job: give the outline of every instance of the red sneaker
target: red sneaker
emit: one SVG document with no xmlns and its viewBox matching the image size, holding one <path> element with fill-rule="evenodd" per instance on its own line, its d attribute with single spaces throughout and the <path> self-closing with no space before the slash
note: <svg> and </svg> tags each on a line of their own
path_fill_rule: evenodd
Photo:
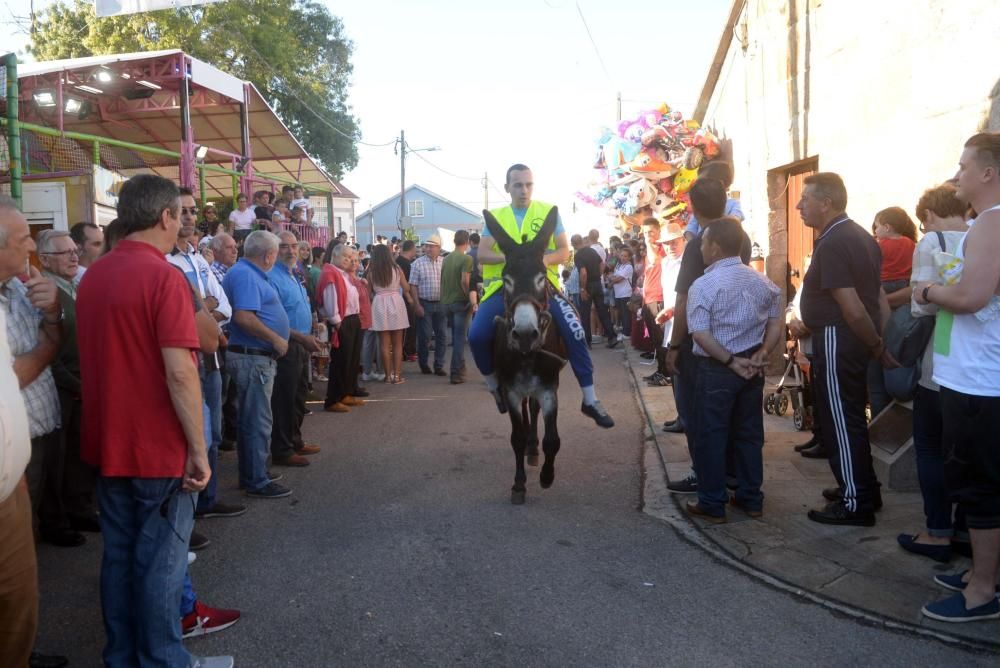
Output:
<svg viewBox="0 0 1000 668">
<path fill-rule="evenodd" d="M 233 625 L 240 619 L 241 613 L 237 610 L 213 608 L 196 601 L 194 610 L 182 618 L 182 637 L 186 638 L 204 635 L 223 630 Z"/>
</svg>

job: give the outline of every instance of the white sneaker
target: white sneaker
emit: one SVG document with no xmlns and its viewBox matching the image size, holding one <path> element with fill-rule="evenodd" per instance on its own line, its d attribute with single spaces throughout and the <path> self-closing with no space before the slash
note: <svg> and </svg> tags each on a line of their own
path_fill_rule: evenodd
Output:
<svg viewBox="0 0 1000 668">
<path fill-rule="evenodd" d="M 372 374 L 373 376 L 373 380 L 378 381 L 382 381 L 385 379 L 386 375 L 383 373 L 375 373 L 377 374 Z"/>
<path fill-rule="evenodd" d="M 234 664 L 233 656 L 196 657 L 192 656 L 192 662 L 189 668 L 233 668 Z"/>
<path fill-rule="evenodd" d="M 188 560 L 187 562 L 189 566 L 191 564 L 196 560 L 197 556 L 194 552 L 189 551 L 188 554 Z"/>
<path fill-rule="evenodd" d="M 374 379 L 374 375 L 370 373 L 366 372 L 365 371 L 362 375 L 362 380 L 365 381 L 370 381 Z"/>
<path fill-rule="evenodd" d="M 623 334 L 619 333 L 617 337 L 617 339 L 620 343 L 621 342 L 625 341 L 625 338 Z"/>
</svg>

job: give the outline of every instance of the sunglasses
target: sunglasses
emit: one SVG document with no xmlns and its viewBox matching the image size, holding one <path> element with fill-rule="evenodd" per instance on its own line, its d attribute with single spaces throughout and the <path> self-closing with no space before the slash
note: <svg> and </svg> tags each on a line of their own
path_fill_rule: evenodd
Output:
<svg viewBox="0 0 1000 668">
<path fill-rule="evenodd" d="M 39 255 L 60 256 L 69 256 L 67 255 L 79 256 L 79 251 L 76 249 L 72 249 L 63 251 L 55 252 L 43 252 Z"/>
</svg>

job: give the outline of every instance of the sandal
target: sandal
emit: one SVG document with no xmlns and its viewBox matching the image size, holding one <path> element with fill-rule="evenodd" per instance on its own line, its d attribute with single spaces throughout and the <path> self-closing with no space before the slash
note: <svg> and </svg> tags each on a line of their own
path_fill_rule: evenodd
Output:
<svg viewBox="0 0 1000 668">
<path fill-rule="evenodd" d="M 394 379 L 395 377 L 391 374 L 386 374 L 385 378 L 383 382 L 386 384 L 394 384 Z"/>
<path fill-rule="evenodd" d="M 393 384 L 401 384 L 405 383 L 405 378 L 404 378 L 400 376 L 396 376 L 393 382 Z"/>
</svg>

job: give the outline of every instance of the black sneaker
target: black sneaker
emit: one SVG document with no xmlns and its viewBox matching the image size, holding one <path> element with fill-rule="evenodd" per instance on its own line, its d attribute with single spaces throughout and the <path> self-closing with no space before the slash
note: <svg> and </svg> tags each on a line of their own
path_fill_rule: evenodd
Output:
<svg viewBox="0 0 1000 668">
<path fill-rule="evenodd" d="M 210 509 L 203 511 L 199 511 L 195 513 L 195 519 L 203 519 L 217 517 L 235 517 L 244 514 L 247 510 L 247 506 L 240 504 L 228 504 L 221 502 L 217 502 Z"/>
<path fill-rule="evenodd" d="M 275 473 L 270 470 L 267 470 L 267 475 L 270 483 L 276 482 L 283 479 L 283 473 Z"/>
<path fill-rule="evenodd" d="M 649 360 L 650 359 L 654 359 L 655 357 L 655 352 L 644 352 L 640 354 L 641 358 Z"/>
<path fill-rule="evenodd" d="M 659 372 L 655 372 L 647 381 L 650 386 L 668 386 L 672 384 L 670 378 Z"/>
<path fill-rule="evenodd" d="M 642 379 L 647 382 L 652 381 L 656 376 L 660 375 L 658 371 L 643 377 Z"/>
<path fill-rule="evenodd" d="M 608 429 L 614 426 L 614 421 L 598 400 L 592 404 L 581 404 L 581 412 L 585 415 L 592 418 L 598 426 Z"/>
<path fill-rule="evenodd" d="M 618 337 L 613 337 L 615 338 L 612 338 L 608 341 L 607 346 L 610 350 L 618 346 L 620 342 L 617 338 Z"/>
<path fill-rule="evenodd" d="M 271 483 L 258 490 L 249 490 L 246 492 L 247 496 L 258 498 L 276 499 L 290 496 L 293 492 L 289 489 L 276 483 Z"/>
<path fill-rule="evenodd" d="M 438 368 L 434 370 L 434 375 L 442 377 L 444 377 L 448 375 L 443 368 Z"/>
<path fill-rule="evenodd" d="M 810 520 L 824 524 L 847 526 L 858 526 L 871 527 L 875 525 L 875 517 L 873 512 L 850 512 L 842 501 L 835 501 L 828 504 L 821 510 L 810 510 L 807 515 Z"/>
<path fill-rule="evenodd" d="M 189 548 L 190 551 L 197 551 L 205 548 L 209 546 L 211 542 L 207 537 L 193 530 L 190 535 Z"/>
<path fill-rule="evenodd" d="M 425 366 L 421 366 L 420 369 L 422 374 L 426 375 L 430 375 L 433 371 L 429 367 Z"/>
<path fill-rule="evenodd" d="M 696 493 L 698 488 L 698 483 L 695 475 L 692 474 L 681 480 L 676 482 L 671 482 L 667 484 L 667 489 L 672 492 L 681 493 Z"/>
</svg>

